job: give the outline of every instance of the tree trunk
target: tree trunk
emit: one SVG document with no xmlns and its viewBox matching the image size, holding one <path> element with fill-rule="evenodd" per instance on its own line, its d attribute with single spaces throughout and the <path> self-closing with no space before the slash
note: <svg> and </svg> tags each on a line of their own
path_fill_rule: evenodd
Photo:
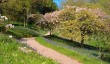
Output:
<svg viewBox="0 0 110 64">
<path fill-rule="evenodd" d="M 28 23 L 28 9 L 26 9 L 26 26 Z"/>
<path fill-rule="evenodd" d="M 81 34 L 81 47 L 83 47 L 84 41 L 84 34 Z"/>
<path fill-rule="evenodd" d="M 50 29 L 50 37 L 52 35 L 52 31 Z"/>
<path fill-rule="evenodd" d="M 23 10 L 24 22 L 24 27 L 26 27 L 28 19 L 27 15 L 28 11 L 28 9 L 24 7 Z"/>
<path fill-rule="evenodd" d="M 26 21 L 25 20 L 26 20 L 24 16 L 24 27 L 26 26 Z"/>
<path fill-rule="evenodd" d="M 101 57 L 100 55 L 101 60 L 104 60 L 104 53 L 101 53 Z"/>
<path fill-rule="evenodd" d="M 26 27 L 28 23 L 28 17 L 26 17 Z"/>
<path fill-rule="evenodd" d="M 104 58 L 104 53 L 102 53 L 102 49 L 100 47 L 99 49 L 99 57 L 102 61 Z"/>
<path fill-rule="evenodd" d="M 72 35 L 70 41 L 73 41 Z"/>
</svg>

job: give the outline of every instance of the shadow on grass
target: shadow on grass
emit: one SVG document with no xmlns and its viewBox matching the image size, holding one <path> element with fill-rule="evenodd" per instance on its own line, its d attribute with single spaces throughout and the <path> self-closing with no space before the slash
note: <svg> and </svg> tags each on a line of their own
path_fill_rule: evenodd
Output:
<svg viewBox="0 0 110 64">
<path fill-rule="evenodd" d="M 51 35 L 47 36 L 43 36 L 46 38 L 53 40 L 62 42 L 70 46 L 79 47 L 81 48 L 81 44 L 78 42 L 71 40 L 60 37 L 59 37 L 55 35 Z M 84 48 L 90 50 L 98 50 L 98 47 L 91 46 L 86 44 L 85 45 L 84 43 L 82 48 Z"/>
<path fill-rule="evenodd" d="M 106 57 L 102 60 L 107 62 L 110 63 L 110 57 Z"/>
<path fill-rule="evenodd" d="M 85 44 L 84 43 L 83 47 L 80 46 L 82 45 L 78 42 L 71 40 L 67 39 L 54 35 L 47 35 L 49 36 L 44 36 L 44 37 L 57 42 L 62 42 L 70 46 L 82 48 L 90 50 L 94 50 L 98 51 L 98 47 L 93 46 Z M 110 63 L 110 56 L 105 56 L 103 60 L 102 58 L 102 60 L 107 62 Z M 98 57 L 99 55 L 95 53 L 92 53 L 93 56 Z"/>
</svg>

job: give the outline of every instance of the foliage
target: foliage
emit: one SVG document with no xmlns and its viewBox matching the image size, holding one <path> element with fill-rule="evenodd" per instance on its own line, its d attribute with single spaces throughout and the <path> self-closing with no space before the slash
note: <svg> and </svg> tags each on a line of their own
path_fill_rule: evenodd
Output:
<svg viewBox="0 0 110 64">
<path fill-rule="evenodd" d="M 24 16 L 23 18 L 23 8 L 25 8 L 30 9 L 31 5 L 30 4 L 30 0 L 18 0 L 20 1 L 16 0 L 10 0 L 9 2 L 2 4 L 0 4 L 0 12 L 1 10 L 0 14 L 1 13 L 4 15 L 9 16 L 7 17 L 11 20 L 23 20 Z"/>
<path fill-rule="evenodd" d="M 28 20 L 26 19 L 27 17 L 26 18 L 27 14 L 32 13 L 40 13 L 45 14 L 47 12 L 51 12 L 58 9 L 57 8 L 57 7 L 55 3 L 51 0 L 18 0 L 20 1 L 16 0 L 11 0 L 5 3 L 0 4 L 0 14 L 5 15 L 9 18 L 9 20 L 24 21 Z"/>
<path fill-rule="evenodd" d="M 32 14 L 31 17 L 28 18 L 28 23 L 31 24 L 36 24 L 43 19 L 43 15 L 41 14 Z"/>
<path fill-rule="evenodd" d="M 8 30 L 7 25 L 12 24 L 14 26 L 12 27 L 17 26 L 23 26 L 23 24 L 19 22 L 11 21 L 0 21 L 0 32 L 5 33 L 6 33 L 7 28 Z"/>
<path fill-rule="evenodd" d="M 58 9 L 56 5 L 53 1 L 54 0 L 32 0 L 32 9 L 35 9 L 32 11 L 37 11 L 43 14 L 54 11 Z"/>
<path fill-rule="evenodd" d="M 105 45 L 109 45 L 109 37 L 106 35 L 110 33 L 109 26 L 110 25 L 108 20 L 110 19 L 108 17 L 107 19 L 107 14 L 102 11 L 101 10 L 97 8 L 98 9 L 83 8 L 82 8 L 75 6 L 68 6 L 64 9 L 63 9 L 61 13 L 59 14 L 60 20 L 61 21 L 59 27 L 58 26 L 59 30 L 57 31 L 61 31 L 58 33 L 60 33 L 60 37 L 61 36 L 68 38 L 72 40 L 78 41 L 79 42 L 80 40 L 81 44 L 81 48 L 83 46 L 85 39 L 91 38 L 91 36 L 95 35 L 95 39 L 97 39 L 97 42 L 95 43 L 99 44 L 98 46 L 99 48 L 100 53 L 101 51 L 101 57 L 99 58 L 103 59 L 104 55 L 102 52 L 102 49 L 105 47 L 109 47 Z M 102 38 L 105 37 L 104 39 Z M 99 40 L 102 39 L 101 41 Z"/>
<path fill-rule="evenodd" d="M 0 0 L 0 3 L 5 3 L 9 1 L 10 0 Z"/>
<path fill-rule="evenodd" d="M 63 10 L 63 11 L 60 15 L 63 22 L 61 23 L 62 25 L 61 24 L 60 29 L 63 34 L 63 35 L 67 35 L 67 38 L 69 36 L 72 40 L 74 36 L 76 38 L 79 34 L 81 41 L 82 44 L 84 42 L 84 38 L 87 34 L 88 36 L 94 33 L 96 33 L 96 31 L 100 32 L 98 31 L 104 31 L 105 28 L 107 28 L 107 25 L 105 21 L 106 21 L 104 18 L 104 14 L 99 14 L 99 10 L 97 13 L 97 10 L 93 11 L 92 9 L 83 8 L 79 8 L 72 6 L 74 7 L 70 7 L 68 6 L 67 8 Z"/>
<path fill-rule="evenodd" d="M 108 0 L 99 0 L 99 2 L 98 2 L 101 6 L 104 11 L 105 11 L 109 14 L 110 14 L 110 10 L 109 12 L 110 8 L 110 1 Z"/>
<path fill-rule="evenodd" d="M 97 7 L 99 7 L 103 10 L 109 14 L 110 14 L 109 9 L 110 11 L 110 1 L 108 0 L 90 0 L 90 3 L 93 5 L 98 5 L 96 4 L 100 5 Z"/>
<path fill-rule="evenodd" d="M 88 1 L 86 0 L 65 0 L 63 3 L 64 6 L 68 5 L 71 6 L 77 6 L 82 7 L 80 6 L 85 6 Z"/>
<path fill-rule="evenodd" d="M 41 24 L 41 27 L 49 30 L 51 34 L 51 32 L 56 28 L 57 25 L 58 27 L 59 21 L 59 16 L 58 18 L 60 11 L 56 11 L 51 13 L 46 13 L 43 18 L 43 21 L 40 21 L 38 22 L 40 26 Z"/>
</svg>

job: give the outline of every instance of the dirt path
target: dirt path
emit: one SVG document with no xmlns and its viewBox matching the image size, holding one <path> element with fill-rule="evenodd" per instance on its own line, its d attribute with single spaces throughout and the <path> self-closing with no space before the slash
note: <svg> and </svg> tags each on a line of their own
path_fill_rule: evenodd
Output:
<svg viewBox="0 0 110 64">
<path fill-rule="evenodd" d="M 44 46 L 40 44 L 36 41 L 35 40 L 34 38 L 23 38 L 21 43 L 22 43 L 26 44 L 40 54 L 44 56 L 52 59 L 60 63 L 61 64 L 82 64 L 80 63 L 79 62 L 64 55 L 58 52 Z"/>
<path fill-rule="evenodd" d="M 50 35 L 50 32 L 47 32 L 47 33 L 43 35 L 46 36 Z"/>
</svg>

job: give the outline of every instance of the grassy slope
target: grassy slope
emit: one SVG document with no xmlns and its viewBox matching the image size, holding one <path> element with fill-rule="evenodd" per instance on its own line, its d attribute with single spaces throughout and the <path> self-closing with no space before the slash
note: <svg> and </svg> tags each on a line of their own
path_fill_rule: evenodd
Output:
<svg viewBox="0 0 110 64">
<path fill-rule="evenodd" d="M 58 64 L 50 59 L 48 59 L 40 55 L 35 53 L 36 52 L 26 53 L 25 53 L 19 50 L 18 47 L 23 45 L 18 44 L 16 41 L 16 40 L 8 38 L 9 37 L 2 35 L 4 34 L 0 34 L 0 64 Z"/>
<path fill-rule="evenodd" d="M 94 58 L 91 58 L 83 56 L 74 51 L 61 47 L 55 46 L 47 42 L 41 37 L 37 37 L 36 40 L 41 44 L 45 46 L 53 49 L 63 54 L 75 59 L 83 63 L 84 64 L 95 64 L 93 63 L 98 64 L 108 64 L 106 63 L 101 61 Z"/>
<path fill-rule="evenodd" d="M 30 37 L 34 37 L 38 36 L 38 33 L 34 30 L 21 26 L 15 26 L 14 28 L 7 30 L 8 35 L 9 34 L 13 34 L 12 35 L 17 38 Z"/>
<path fill-rule="evenodd" d="M 88 46 L 84 46 L 84 48 L 82 48 L 82 49 L 78 45 L 75 45 L 75 43 L 70 41 L 66 41 L 66 40 L 61 38 L 62 38 L 55 35 L 52 35 L 51 37 L 50 36 L 47 36 L 46 38 L 50 39 L 51 40 L 59 44 L 63 44 L 64 45 L 74 46 L 76 52 L 77 51 L 78 52 L 86 53 L 81 55 L 89 55 L 90 57 L 93 56 L 98 59 L 100 58 L 97 58 L 99 54 L 99 51 L 98 50 L 96 50 L 97 45 L 100 47 L 101 46 L 102 47 L 103 43 L 98 43 L 96 40 L 92 39 L 85 42 L 85 44 L 83 44 Z M 103 59 L 106 62 L 110 63 L 110 52 L 104 52 L 104 59 Z M 109 45 L 105 45 L 105 47 L 104 48 L 107 49 L 107 50 L 110 49 Z M 91 49 L 89 51 L 85 51 L 86 49 Z M 77 48 L 76 46 L 78 46 Z M 96 55 L 94 56 L 94 54 Z M 67 40 L 69 40 L 67 39 Z M 92 47 L 94 47 L 92 48 Z M 101 41 L 101 40 L 100 40 Z M 78 43 L 79 44 L 79 43 Z M 81 49 L 81 50 L 80 49 Z M 78 51 L 77 50 L 78 50 Z"/>
</svg>

